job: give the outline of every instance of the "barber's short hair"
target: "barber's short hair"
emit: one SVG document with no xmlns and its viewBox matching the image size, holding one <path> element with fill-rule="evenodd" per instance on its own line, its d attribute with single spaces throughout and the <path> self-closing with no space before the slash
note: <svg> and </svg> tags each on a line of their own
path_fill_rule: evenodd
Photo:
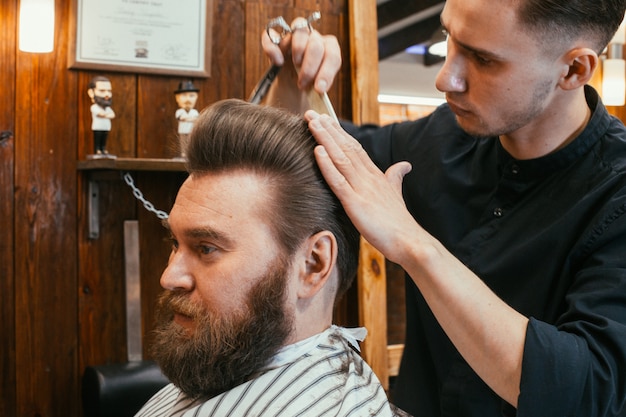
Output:
<svg viewBox="0 0 626 417">
<path fill-rule="evenodd" d="M 624 16 L 626 9 L 626 0 L 517 0 L 519 4 L 518 16 L 522 24 L 530 29 L 540 38 L 546 39 L 546 35 L 553 39 L 555 38 L 564 40 L 573 39 L 582 34 L 592 42 L 596 52 L 601 53 L 607 45 L 617 30 Z"/>
<path fill-rule="evenodd" d="M 337 265 L 340 277 L 336 299 L 347 290 L 355 276 L 358 260 L 359 235 L 336 197 L 323 179 L 315 160 L 313 151 L 316 143 L 302 117 L 276 108 L 256 105 L 236 99 L 227 99 L 216 103 L 204 109 L 194 124 L 186 151 L 188 172 L 192 175 L 201 175 L 205 173 L 219 173 L 244 169 L 267 177 L 272 195 L 265 214 L 270 221 L 277 241 L 291 256 L 307 237 L 326 229 L 333 233 L 338 243 Z"/>
</svg>

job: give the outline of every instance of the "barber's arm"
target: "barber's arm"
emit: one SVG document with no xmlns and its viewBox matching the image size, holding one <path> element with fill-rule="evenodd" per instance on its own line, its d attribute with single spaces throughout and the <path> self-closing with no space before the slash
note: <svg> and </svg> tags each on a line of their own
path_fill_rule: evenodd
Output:
<svg viewBox="0 0 626 417">
<path fill-rule="evenodd" d="M 301 17 L 292 22 L 291 27 L 296 29 L 282 38 L 278 44 L 274 43 L 265 30 L 262 35 L 262 46 L 272 65 L 282 66 L 264 101 L 266 104 L 286 108 L 298 113 L 304 113 L 307 109 L 306 91 L 313 89 L 319 93 L 324 93 L 328 91 L 341 67 L 341 52 L 337 38 L 332 35 L 322 35 L 313 28 L 307 28 L 307 20 Z"/>
<path fill-rule="evenodd" d="M 407 210 L 402 195 L 402 180 L 411 169 L 407 161 L 391 166 L 385 174 L 379 170 L 356 140 L 350 136 L 331 118 L 308 111 L 309 126 L 320 145 L 316 150 L 316 157 L 321 170 L 330 186 L 338 197 L 355 225 L 365 238 L 390 260 L 402 266 L 415 282 L 444 331 L 461 354 L 483 381 L 501 397 L 516 407 L 520 390 L 522 362 L 528 319 L 506 304 L 487 287 L 484 282 L 457 259 L 438 241 L 421 227 Z"/>
</svg>

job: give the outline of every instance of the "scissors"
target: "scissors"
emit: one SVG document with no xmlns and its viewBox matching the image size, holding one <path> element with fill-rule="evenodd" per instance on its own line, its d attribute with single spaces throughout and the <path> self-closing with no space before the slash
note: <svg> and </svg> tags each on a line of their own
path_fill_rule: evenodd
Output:
<svg viewBox="0 0 626 417">
<path fill-rule="evenodd" d="M 283 38 L 297 30 L 304 29 L 312 30 L 311 24 L 321 18 L 320 11 L 315 11 L 306 19 L 306 23 L 302 23 L 293 27 L 293 28 L 288 25 L 282 16 L 270 20 L 266 27 L 267 33 L 271 40 L 275 44 L 279 44 Z M 275 79 L 281 68 L 280 66 L 272 65 L 262 77 L 255 87 L 248 101 L 255 104 L 259 104 L 264 98 Z M 336 120 L 338 120 L 335 112 L 327 93 L 318 93 L 312 88 L 307 91 L 307 97 L 311 108 L 319 113 L 328 114 Z"/>
</svg>

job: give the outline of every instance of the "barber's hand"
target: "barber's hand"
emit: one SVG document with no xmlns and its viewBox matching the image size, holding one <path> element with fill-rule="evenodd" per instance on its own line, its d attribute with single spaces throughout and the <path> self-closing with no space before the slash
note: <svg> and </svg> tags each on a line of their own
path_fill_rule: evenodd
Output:
<svg viewBox="0 0 626 417">
<path fill-rule="evenodd" d="M 401 162 L 391 166 L 385 174 L 376 166 L 359 143 L 342 129 L 338 123 L 327 116 L 308 111 L 305 116 L 311 130 L 319 145 L 315 150 L 315 156 L 321 171 L 332 190 L 336 194 L 353 223 L 366 240 L 383 253 L 385 257 L 399 264 L 408 256 L 409 245 L 404 243 L 425 237 L 424 232 L 408 211 L 402 196 L 402 182 L 405 175 L 411 171 L 411 165 L 407 162 Z"/>
<path fill-rule="evenodd" d="M 278 45 L 272 41 L 265 30 L 262 36 L 262 46 L 264 51 L 274 65 L 282 66 L 285 62 L 285 57 L 291 57 L 295 68 L 298 72 L 298 87 L 302 90 L 313 88 L 321 94 L 328 91 L 341 67 L 342 60 L 340 47 L 337 38 L 332 35 L 322 35 L 316 30 L 308 27 L 306 18 L 298 17 L 291 24 L 292 32 L 283 37 Z"/>
</svg>

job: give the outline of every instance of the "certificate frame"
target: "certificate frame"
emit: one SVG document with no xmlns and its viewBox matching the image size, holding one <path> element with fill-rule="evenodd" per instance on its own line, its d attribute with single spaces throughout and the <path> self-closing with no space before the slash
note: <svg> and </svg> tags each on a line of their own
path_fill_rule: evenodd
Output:
<svg viewBox="0 0 626 417">
<path fill-rule="evenodd" d="M 147 74 L 156 74 L 206 78 L 210 76 L 212 19 L 213 9 L 211 0 L 72 0 L 72 15 L 70 21 L 69 68 Z"/>
</svg>

